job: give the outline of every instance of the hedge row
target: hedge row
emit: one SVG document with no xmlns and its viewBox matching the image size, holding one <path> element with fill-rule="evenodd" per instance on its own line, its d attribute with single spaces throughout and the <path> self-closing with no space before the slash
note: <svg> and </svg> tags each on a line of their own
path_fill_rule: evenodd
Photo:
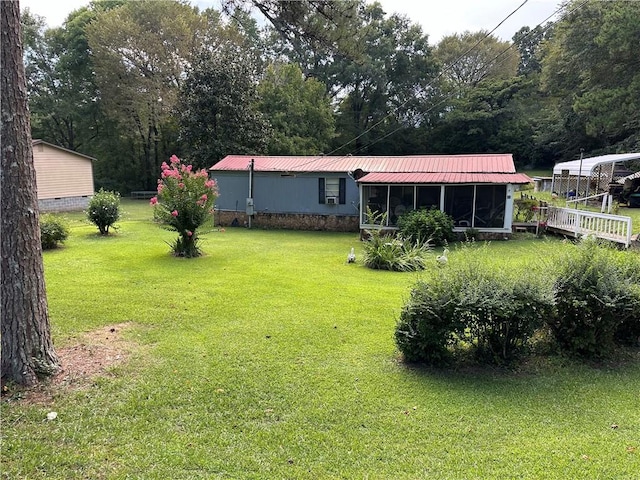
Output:
<svg viewBox="0 0 640 480">
<path fill-rule="evenodd" d="M 450 363 L 462 352 L 473 352 L 480 362 L 503 364 L 511 362 L 526 353 L 536 332 L 550 333 L 561 351 L 589 358 L 601 358 L 611 355 L 619 345 L 638 345 L 640 334 L 640 262 L 637 255 L 620 253 L 591 241 L 582 242 L 556 263 L 552 272 L 528 264 L 519 272 L 510 271 L 482 260 L 480 255 L 469 255 L 467 262 L 436 271 L 432 277 L 417 283 L 402 311 L 395 332 L 395 342 L 407 361 L 439 365 Z"/>
</svg>

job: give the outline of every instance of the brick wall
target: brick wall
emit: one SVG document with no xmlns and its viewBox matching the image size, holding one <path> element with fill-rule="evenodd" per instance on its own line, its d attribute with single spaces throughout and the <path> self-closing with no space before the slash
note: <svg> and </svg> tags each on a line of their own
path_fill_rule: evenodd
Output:
<svg viewBox="0 0 640 480">
<path fill-rule="evenodd" d="M 293 214 L 257 213 L 253 216 L 251 223 L 252 228 L 273 229 L 285 229 L 315 231 L 313 230 L 346 232 L 359 232 L 359 221 L 357 216 L 335 215 Z M 215 223 L 224 226 L 231 226 L 236 218 L 239 226 L 247 226 L 248 222 L 248 216 L 243 212 L 215 211 Z"/>
</svg>

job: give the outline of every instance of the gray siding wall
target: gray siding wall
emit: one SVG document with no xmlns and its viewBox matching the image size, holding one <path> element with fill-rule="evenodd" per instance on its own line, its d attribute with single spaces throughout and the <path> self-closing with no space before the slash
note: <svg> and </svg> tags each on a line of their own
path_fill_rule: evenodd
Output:
<svg viewBox="0 0 640 480">
<path fill-rule="evenodd" d="M 299 174 L 295 176 L 283 176 L 279 173 L 254 172 L 254 208 L 256 213 L 286 213 L 358 216 L 359 191 L 356 182 L 345 173 Z M 244 212 L 249 188 L 249 171 L 242 172 L 211 172 L 211 177 L 217 180 L 220 195 L 216 203 L 216 210 Z M 346 178 L 346 203 L 333 205 L 319 203 L 319 177 L 326 178 Z"/>
</svg>

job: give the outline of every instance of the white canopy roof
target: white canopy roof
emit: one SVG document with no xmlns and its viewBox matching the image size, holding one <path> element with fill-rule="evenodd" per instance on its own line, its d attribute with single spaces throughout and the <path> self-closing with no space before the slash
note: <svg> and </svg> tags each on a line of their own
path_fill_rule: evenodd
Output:
<svg viewBox="0 0 640 480">
<path fill-rule="evenodd" d="M 598 166 L 640 159 L 640 152 L 636 153 L 616 154 L 605 155 L 566 162 L 559 163 L 554 166 L 553 171 L 553 175 L 561 175 L 563 170 L 568 170 L 570 175 L 575 176 L 579 175 L 584 176 L 591 176 L 593 172 Z"/>
</svg>

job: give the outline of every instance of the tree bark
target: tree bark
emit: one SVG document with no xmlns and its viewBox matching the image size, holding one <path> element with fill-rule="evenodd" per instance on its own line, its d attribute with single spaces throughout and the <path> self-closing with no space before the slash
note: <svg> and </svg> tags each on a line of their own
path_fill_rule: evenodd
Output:
<svg viewBox="0 0 640 480">
<path fill-rule="evenodd" d="M 59 369 L 59 363 L 51 341 L 40 236 L 36 183 L 30 123 L 27 101 L 26 82 L 23 60 L 19 1 L 4 1 L 0 2 L 0 33 L 1 37 L 0 74 L 0 140 L 1 148 L 0 185 L 0 226 L 1 274 L 0 290 L 1 304 L 1 344 L 2 348 L 1 369 L 2 382 L 12 381 L 24 385 L 33 385 L 41 378 L 55 374 Z"/>
</svg>

